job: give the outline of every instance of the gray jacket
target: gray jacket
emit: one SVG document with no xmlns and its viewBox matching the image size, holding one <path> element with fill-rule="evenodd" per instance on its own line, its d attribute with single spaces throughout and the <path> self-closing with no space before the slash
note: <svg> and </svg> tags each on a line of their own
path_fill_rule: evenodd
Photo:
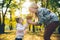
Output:
<svg viewBox="0 0 60 40">
<path fill-rule="evenodd" d="M 45 8 L 39 8 L 38 11 L 37 15 L 38 17 L 38 24 L 43 24 L 43 22 L 46 26 L 47 25 L 54 21 L 59 21 L 58 17 L 55 13 L 49 12 L 49 10 Z"/>
</svg>

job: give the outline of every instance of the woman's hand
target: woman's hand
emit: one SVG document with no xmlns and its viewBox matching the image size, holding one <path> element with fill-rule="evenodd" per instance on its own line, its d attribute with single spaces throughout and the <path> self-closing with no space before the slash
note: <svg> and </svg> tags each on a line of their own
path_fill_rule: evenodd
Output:
<svg viewBox="0 0 60 40">
<path fill-rule="evenodd" d="M 33 22 L 32 20 L 27 20 L 28 23 L 36 26 L 41 26 L 43 24 L 38 24 L 37 22 Z"/>
<path fill-rule="evenodd" d="M 32 23 L 32 22 L 29 18 L 27 21 L 29 24 Z"/>
<path fill-rule="evenodd" d="M 29 24 L 36 25 L 38 23 L 31 21 L 33 20 L 28 19 L 27 21 Z"/>
</svg>

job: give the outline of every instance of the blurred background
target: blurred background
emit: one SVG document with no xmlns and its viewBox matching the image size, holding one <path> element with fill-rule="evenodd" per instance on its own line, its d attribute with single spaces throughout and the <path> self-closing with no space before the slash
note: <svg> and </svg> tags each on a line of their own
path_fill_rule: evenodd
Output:
<svg viewBox="0 0 60 40">
<path fill-rule="evenodd" d="M 7 33 L 10 37 L 11 34 L 13 34 L 13 39 L 15 37 L 16 27 L 16 22 L 15 18 L 20 17 L 22 17 L 24 20 L 24 24 L 26 21 L 26 19 L 25 19 L 28 14 L 29 16 L 29 12 L 28 9 L 32 2 L 33 3 L 34 2 L 35 3 L 39 6 L 37 7 L 43 7 L 47 8 L 53 12 L 56 13 L 56 14 L 59 18 L 60 20 L 60 0 L 0 0 L 0 37 L 4 40 L 8 40 L 8 38 Z M 37 34 L 35 35 L 42 34 L 44 31 L 44 25 L 40 26 L 29 25 L 28 29 L 28 33 Z M 59 26 L 54 33 L 55 34 L 60 35 L 60 24 Z M 30 40 L 36 40 L 34 39 L 36 38 L 32 39 Z M 34 17 L 32 20 L 34 21 Z M 12 40 L 12 36 L 11 39 Z M 10 34 L 10 32 L 11 32 L 11 33 Z M 5 36 L 4 37 L 4 35 L 5 35 Z M 31 37 L 32 37 L 32 36 L 31 35 Z M 6 38 L 5 39 L 5 37 L 6 37 Z M 38 38 L 37 37 L 37 39 L 38 39 Z M 25 39 L 24 38 L 24 40 L 25 40 Z"/>
</svg>

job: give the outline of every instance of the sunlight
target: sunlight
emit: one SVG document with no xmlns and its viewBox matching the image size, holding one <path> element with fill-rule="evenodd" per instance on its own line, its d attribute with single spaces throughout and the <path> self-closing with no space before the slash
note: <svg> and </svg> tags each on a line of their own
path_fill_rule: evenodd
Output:
<svg viewBox="0 0 60 40">
<path fill-rule="evenodd" d="M 3 3 L 3 0 L 0 0 L 0 3 Z"/>
<path fill-rule="evenodd" d="M 6 16 L 9 20 L 10 18 L 10 12 L 7 12 Z"/>
<path fill-rule="evenodd" d="M 28 0 L 26 0 L 26 2 L 21 6 L 23 6 L 22 9 L 22 14 L 28 14 L 29 12 L 28 13 L 28 8 L 31 4 L 32 3 Z"/>
<path fill-rule="evenodd" d="M 14 0 L 18 3 L 20 3 L 20 0 Z"/>
<path fill-rule="evenodd" d="M 29 0 L 26 0 L 26 1 L 22 6 L 27 8 L 28 7 L 32 4 L 31 3 Z"/>
<path fill-rule="evenodd" d="M 6 7 L 3 7 L 3 13 L 5 13 L 6 9 Z"/>
<path fill-rule="evenodd" d="M 60 4 L 60 0 L 58 3 Z"/>
<path fill-rule="evenodd" d="M 15 16 L 20 16 L 19 13 L 20 15 L 20 10 L 18 8 L 15 12 Z"/>
<path fill-rule="evenodd" d="M 39 8 L 40 8 L 42 4 L 41 5 L 41 1 L 40 0 L 37 4 Z"/>
<path fill-rule="evenodd" d="M 28 8 L 22 8 L 22 14 L 28 14 L 29 13 L 27 9 Z"/>
</svg>

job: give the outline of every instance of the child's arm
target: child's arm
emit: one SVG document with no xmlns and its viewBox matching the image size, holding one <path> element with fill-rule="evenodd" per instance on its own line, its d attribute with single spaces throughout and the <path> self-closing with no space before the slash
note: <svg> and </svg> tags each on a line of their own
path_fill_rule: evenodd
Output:
<svg viewBox="0 0 60 40">
<path fill-rule="evenodd" d="M 28 27 L 28 23 L 27 23 L 23 25 L 26 29 Z"/>
</svg>

